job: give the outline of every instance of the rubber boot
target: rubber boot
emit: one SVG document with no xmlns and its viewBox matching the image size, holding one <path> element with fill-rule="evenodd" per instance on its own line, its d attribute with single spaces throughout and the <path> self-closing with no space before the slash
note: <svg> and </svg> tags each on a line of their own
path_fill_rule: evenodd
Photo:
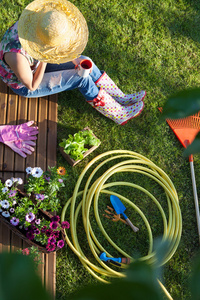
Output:
<svg viewBox="0 0 200 300">
<path fill-rule="evenodd" d="M 121 105 L 110 96 L 104 89 L 100 88 L 100 90 L 98 96 L 94 99 L 90 101 L 86 101 L 90 104 L 98 111 L 105 116 L 109 118 L 115 122 L 120 125 L 123 125 L 127 123 L 127 121 L 139 115 L 143 109 L 144 105 L 143 101 L 139 101 L 136 103 L 130 106 L 123 106 Z"/>
<path fill-rule="evenodd" d="M 97 86 L 102 88 L 110 95 L 119 103 L 125 106 L 134 104 L 135 103 L 144 99 L 146 95 L 146 93 L 145 91 L 141 91 L 137 93 L 131 94 L 124 94 L 116 85 L 108 75 L 104 72 L 102 75 L 95 83 Z"/>
</svg>

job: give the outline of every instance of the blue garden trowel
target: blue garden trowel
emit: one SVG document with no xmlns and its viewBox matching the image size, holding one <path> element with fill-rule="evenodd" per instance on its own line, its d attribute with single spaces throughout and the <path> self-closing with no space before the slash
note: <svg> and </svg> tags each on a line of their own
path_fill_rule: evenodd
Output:
<svg viewBox="0 0 200 300">
<path fill-rule="evenodd" d="M 117 196 L 111 195 L 110 198 L 110 200 L 117 214 L 122 214 L 125 219 L 127 223 L 132 229 L 135 233 L 136 232 L 140 229 L 138 228 L 132 224 L 132 223 L 129 219 L 125 214 L 124 212 L 126 209 L 126 208 L 121 201 Z"/>
</svg>

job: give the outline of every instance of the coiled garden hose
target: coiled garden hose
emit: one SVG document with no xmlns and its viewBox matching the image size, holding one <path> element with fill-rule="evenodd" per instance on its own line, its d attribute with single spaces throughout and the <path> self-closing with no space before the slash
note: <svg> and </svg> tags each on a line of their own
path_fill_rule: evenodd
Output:
<svg viewBox="0 0 200 300">
<path fill-rule="evenodd" d="M 93 203 L 95 216 L 98 227 L 104 236 L 111 245 L 125 257 L 129 257 L 133 261 L 135 259 L 118 246 L 115 243 L 108 235 L 103 226 L 99 215 L 98 202 L 100 194 L 115 195 L 125 202 L 140 215 L 146 226 L 148 232 L 149 242 L 149 246 L 148 253 L 139 259 L 154 265 L 156 259 L 156 254 L 153 248 L 153 239 L 152 230 L 147 218 L 139 207 L 127 198 L 109 189 L 116 186 L 128 186 L 141 191 L 147 195 L 156 205 L 162 217 L 163 223 L 163 232 L 162 241 L 168 241 L 169 245 L 168 251 L 160 265 L 163 265 L 168 262 L 175 252 L 179 244 L 182 231 L 182 220 L 177 193 L 175 188 L 172 182 L 165 172 L 157 166 L 151 161 L 145 157 L 135 152 L 124 150 L 112 150 L 104 153 L 96 157 L 91 161 L 86 166 L 79 177 L 74 190 L 73 195 L 66 203 L 61 214 L 61 221 L 65 221 L 67 208 L 70 206 L 70 231 L 71 237 L 70 239 L 66 230 L 66 241 L 69 246 L 78 257 L 86 269 L 96 278 L 102 282 L 108 283 L 107 277 L 114 277 L 118 278 L 126 276 L 123 272 L 114 270 L 99 259 L 99 254 L 104 251 L 108 256 L 113 257 L 100 243 L 94 233 L 90 220 L 90 211 Z M 161 205 L 155 197 L 148 191 L 142 187 L 134 183 L 121 181 L 115 182 L 109 181 L 115 173 L 133 172 L 145 175 L 157 182 L 164 190 L 168 206 L 168 219 Z M 87 258 L 82 249 L 81 242 L 78 238 L 77 227 L 77 221 L 81 213 L 88 244 L 93 255 L 96 260 L 95 264 Z M 86 180 L 85 176 L 91 167 L 93 167 L 91 173 L 88 177 L 83 190 L 79 191 L 82 182 Z M 102 168 L 107 170 L 96 179 L 97 172 L 101 172 Z M 159 282 L 165 293 L 170 298 L 171 297 L 165 289 L 163 285 Z M 106 164 L 112 165 L 107 169 L 105 168 Z M 96 167 L 94 166 L 98 161 L 99 163 Z M 82 200 L 77 203 L 81 196 Z"/>
</svg>

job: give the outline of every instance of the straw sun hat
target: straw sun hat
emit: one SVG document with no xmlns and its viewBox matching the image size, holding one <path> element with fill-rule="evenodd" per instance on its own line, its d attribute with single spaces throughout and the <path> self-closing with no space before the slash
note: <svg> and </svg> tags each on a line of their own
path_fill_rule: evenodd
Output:
<svg viewBox="0 0 200 300">
<path fill-rule="evenodd" d="M 88 39 L 88 28 L 85 19 L 77 7 L 67 0 L 35 0 L 28 5 L 21 14 L 18 24 L 18 33 L 20 42 L 24 50 L 32 57 L 40 61 L 51 63 L 62 63 L 70 61 L 79 56 L 83 51 L 86 46 Z"/>
</svg>

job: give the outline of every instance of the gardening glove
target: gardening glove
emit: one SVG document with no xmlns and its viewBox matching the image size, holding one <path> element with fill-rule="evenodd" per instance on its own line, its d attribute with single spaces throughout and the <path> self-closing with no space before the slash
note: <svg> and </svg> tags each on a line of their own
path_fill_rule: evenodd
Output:
<svg viewBox="0 0 200 300">
<path fill-rule="evenodd" d="M 27 156 L 26 154 L 27 154 L 31 155 L 34 150 L 35 149 L 31 146 L 35 146 L 36 144 L 35 142 L 31 141 L 22 141 L 21 148 L 18 148 L 15 143 L 14 141 L 10 142 L 5 142 L 5 146 L 6 145 L 9 147 L 15 152 L 24 158 L 28 157 Z"/>
<path fill-rule="evenodd" d="M 22 149 L 22 144 L 25 140 L 26 142 L 28 141 L 35 140 L 37 139 L 36 134 L 38 134 L 38 127 L 29 127 L 35 122 L 33 121 L 29 121 L 29 122 L 18 125 L 4 125 L 0 126 L 0 142 L 1 142 L 7 145 L 7 143 L 14 142 L 15 146 L 20 149 L 21 147 Z"/>
</svg>

